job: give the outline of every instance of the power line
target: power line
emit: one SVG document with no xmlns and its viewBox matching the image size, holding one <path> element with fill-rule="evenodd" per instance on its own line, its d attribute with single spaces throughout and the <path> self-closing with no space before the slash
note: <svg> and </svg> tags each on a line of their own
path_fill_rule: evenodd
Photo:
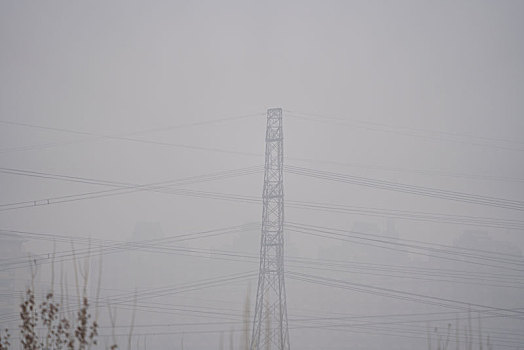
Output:
<svg viewBox="0 0 524 350">
<path fill-rule="evenodd" d="M 524 211 L 524 201 L 512 200 L 473 194 L 419 186 L 412 185 L 393 182 L 351 175 L 323 171 L 287 165 L 286 171 L 293 174 L 331 181 L 358 185 L 417 195 L 450 200 L 461 202 L 490 206 L 521 211 Z"/>
<path fill-rule="evenodd" d="M 64 133 L 79 135 L 89 136 L 89 138 L 74 141 L 58 142 L 27 146 L 0 149 L 0 153 L 2 153 L 40 149 L 75 143 L 105 139 L 130 141 L 141 142 L 147 142 L 147 140 L 129 138 L 129 136 L 151 133 L 176 129 L 199 126 L 215 124 L 264 115 L 263 113 L 250 113 L 252 114 L 247 114 L 205 121 L 188 123 L 156 128 L 152 128 L 128 133 L 120 133 L 110 135 L 78 130 L 40 125 L 28 123 L 4 120 L 0 120 L 0 123 L 8 125 L 45 130 Z M 194 148 L 188 145 L 170 144 L 172 146 L 186 148 Z"/>
<path fill-rule="evenodd" d="M 217 277 L 207 278 L 202 280 L 184 284 L 167 286 L 156 288 L 151 288 L 133 292 L 128 292 L 106 297 L 104 298 L 106 304 L 113 306 L 127 303 L 135 299 L 140 300 L 147 298 L 148 299 L 171 295 L 186 292 L 191 292 L 214 287 L 228 285 L 233 281 L 237 281 L 250 279 L 256 276 L 256 272 L 251 271 L 247 272 L 235 273 Z M 11 315 L 1 315 L 0 320 L 8 322 L 17 317 L 15 313 Z M 66 308 L 65 312 L 76 311 L 79 309 L 78 304 L 77 306 Z"/>
<path fill-rule="evenodd" d="M 28 201 L 0 204 L 0 212 L 5 211 L 47 205 L 111 196 L 116 195 L 126 194 L 139 191 L 168 192 L 173 193 L 173 190 L 166 185 L 184 185 L 215 180 L 220 180 L 235 177 L 256 174 L 262 171 L 261 167 L 256 166 L 254 167 L 230 170 L 166 181 L 147 184 L 143 185 L 118 182 L 110 182 L 84 178 L 68 176 L 59 176 L 55 174 L 41 173 L 26 171 L 16 171 L 3 168 L 0 171 L 7 172 L 12 174 L 39 177 L 100 185 L 113 187 L 117 187 L 116 189 L 93 191 L 70 195 L 52 197 Z M 190 190 L 178 190 L 182 193 Z"/>
<path fill-rule="evenodd" d="M 335 239 L 336 240 L 350 242 L 356 244 L 376 247 L 378 248 L 425 256 L 446 260 L 482 266 L 507 269 L 513 271 L 524 272 L 524 269 L 517 268 L 513 267 L 513 263 L 506 260 L 476 256 L 470 257 L 464 254 L 458 252 L 448 251 L 436 248 L 426 247 L 374 238 L 355 235 L 347 235 L 335 234 L 325 231 L 314 229 L 309 231 L 302 229 L 290 228 L 287 230 L 294 232 L 325 238 Z M 500 264 L 507 264 L 505 265 L 497 265 L 490 263 L 491 260 Z M 361 235 L 366 235 L 360 232 L 352 232 Z M 473 260 L 464 259 L 468 257 Z M 337 236 L 346 236 L 344 237 L 335 237 Z M 402 247 L 397 249 L 397 246 Z M 429 251 L 432 253 L 425 253 Z M 437 255 L 440 253 L 444 255 Z M 322 234 L 327 233 L 328 235 Z"/>
<path fill-rule="evenodd" d="M 384 296 L 401 300 L 411 301 L 426 304 L 466 311 L 470 310 L 475 312 L 480 311 L 475 309 L 471 310 L 471 307 L 475 307 L 490 314 L 501 315 L 500 312 L 507 313 L 507 317 L 515 317 L 520 320 L 524 320 L 524 311 L 518 309 L 504 308 L 484 305 L 458 300 L 427 295 L 405 291 L 359 283 L 351 282 L 344 280 L 330 278 L 295 272 L 287 272 L 289 278 L 310 283 L 356 291 L 369 294 Z"/>
<path fill-rule="evenodd" d="M 237 201 L 247 203 L 258 204 L 261 200 L 256 197 L 221 193 L 179 189 L 174 191 L 167 185 L 174 185 L 191 184 L 204 181 L 219 180 L 231 177 L 255 174 L 262 171 L 262 167 L 248 167 L 186 178 L 141 185 L 135 184 L 48 173 L 12 168 L 0 168 L 0 172 L 4 172 L 10 174 L 84 183 L 113 187 L 117 189 L 94 191 L 64 196 L 47 198 L 28 201 L 0 204 L 0 211 L 20 209 L 88 199 L 92 199 L 125 194 L 141 191 L 151 191 L 171 194 L 230 201 Z M 487 218 L 471 216 L 463 216 L 391 209 L 386 209 L 313 202 L 292 201 L 288 201 L 288 207 L 310 210 L 321 211 L 351 213 L 370 216 L 388 217 L 416 221 L 462 224 L 486 227 L 503 228 L 524 229 L 524 221 L 504 219 Z"/>
<path fill-rule="evenodd" d="M 240 116 L 200 122 L 182 124 L 169 127 L 154 128 L 130 133 L 107 135 L 77 130 L 9 121 L 0 121 L 2 123 L 9 125 L 14 125 L 53 131 L 84 135 L 90 136 L 89 138 L 75 141 L 54 142 L 43 144 L 0 149 L 0 154 L 9 152 L 20 151 L 35 150 L 64 145 L 103 139 L 108 139 L 149 144 L 153 144 L 178 148 L 184 148 L 193 150 L 206 151 L 254 157 L 262 157 L 262 154 L 236 151 L 210 147 L 205 147 L 182 144 L 176 144 L 151 140 L 131 138 L 129 136 L 194 126 L 220 123 L 222 122 L 264 115 L 263 113 L 254 113 Z M 399 172 L 417 173 L 427 175 L 476 179 L 510 182 L 523 182 L 524 179 L 517 178 L 490 176 L 475 174 L 467 174 L 411 169 L 405 169 L 359 164 L 354 164 L 332 161 L 311 159 L 296 157 L 290 157 L 286 156 L 285 159 L 309 163 L 328 164 L 332 164 L 340 166 L 346 166 L 369 169 L 374 169 Z"/>
<path fill-rule="evenodd" d="M 387 236 L 347 230 L 289 222 L 285 227 L 291 231 L 320 237 L 344 241 L 414 254 L 422 255 L 442 259 L 470 263 L 499 268 L 512 269 L 520 272 L 521 270 L 513 267 L 524 264 L 521 256 L 486 250 L 451 246 L 422 241 L 387 237 Z M 167 237 L 162 239 L 133 242 L 126 242 L 95 239 L 86 237 L 74 238 L 69 236 L 52 234 L 45 234 L 16 230 L 1 229 L 0 232 L 26 235 L 30 237 L 68 243 L 74 240 L 79 240 L 85 244 L 92 245 L 98 245 L 101 249 L 100 253 L 115 251 L 141 249 L 167 251 L 171 250 L 179 252 L 188 250 L 190 248 L 169 248 L 165 246 L 165 242 L 171 242 L 220 235 L 232 232 L 240 232 L 258 227 L 254 224 L 241 225 Z M 28 264 L 25 258 L 3 259 L 3 265 L 10 264 Z M 56 254 L 59 259 L 70 258 L 74 255 L 71 251 Z M 74 252 L 78 254 L 99 254 L 93 252 L 91 248 Z M 236 252 L 225 252 L 237 257 L 240 256 L 244 258 L 250 256 Z M 493 265 L 485 261 L 505 264 L 510 266 Z M 331 261 L 335 266 L 339 266 L 337 261 Z M 222 251 L 214 251 L 218 254 Z M 164 246 L 159 246 L 160 242 Z"/>
<path fill-rule="evenodd" d="M 73 260 L 76 258 L 88 257 L 90 258 L 101 255 L 109 254 L 121 251 L 134 250 L 141 250 L 149 251 L 153 250 L 183 253 L 191 253 L 198 252 L 195 248 L 173 247 L 166 247 L 165 244 L 171 242 L 177 242 L 211 237 L 240 232 L 260 226 L 257 224 L 246 224 L 223 228 L 207 230 L 198 232 L 171 236 L 163 238 L 133 242 L 127 242 L 86 238 L 81 238 L 84 244 L 88 244 L 88 248 L 80 250 L 71 250 L 55 253 L 53 260 L 48 253 L 48 257 L 39 263 L 53 263 Z M 17 230 L 0 230 L 0 232 L 23 234 L 39 237 L 48 237 L 55 241 L 73 242 L 73 238 L 61 235 L 47 235 L 38 234 Z M 4 260 L 1 265 L 7 266 L 0 270 L 1 271 L 10 270 L 10 269 L 27 267 L 31 262 L 26 259 L 14 258 L 14 261 Z M 94 252 L 91 244 L 95 244 L 100 249 Z M 38 255 L 34 258 L 38 259 Z"/>
<path fill-rule="evenodd" d="M 299 223 L 287 222 L 288 226 L 308 229 L 326 233 L 332 233 L 335 235 L 343 236 L 349 234 L 354 234 L 377 238 L 391 242 L 403 242 L 414 245 L 411 247 L 419 247 L 423 249 L 429 249 L 428 246 L 432 249 L 440 249 L 441 252 L 449 252 L 466 257 L 478 257 L 488 259 L 492 259 L 500 261 L 504 261 L 513 264 L 524 264 L 523 256 L 519 254 L 504 253 L 490 250 L 471 248 L 447 245 L 422 241 L 419 240 L 395 238 L 384 235 L 370 233 L 366 233 L 355 231 L 322 226 L 312 225 Z"/>
<path fill-rule="evenodd" d="M 209 237 L 253 229 L 259 225 L 248 224 L 219 229 L 215 229 L 194 233 L 166 237 L 161 239 L 132 242 L 125 242 L 78 237 L 73 239 L 63 235 L 43 234 L 17 230 L 2 230 L 1 232 L 20 234 L 42 239 L 67 242 L 80 240 L 83 244 L 89 245 L 89 248 L 77 250 L 73 253 L 71 250 L 56 253 L 56 258 L 60 261 L 70 260 L 84 255 L 91 257 L 101 254 L 107 254 L 130 250 L 141 250 L 151 252 L 185 255 L 196 257 L 200 254 L 207 258 L 212 257 L 219 260 L 248 261 L 254 262 L 258 260 L 257 256 L 235 251 L 213 250 L 212 251 L 188 247 L 168 247 L 166 243 Z M 442 259 L 507 269 L 509 267 L 483 263 L 482 261 L 456 259 L 455 257 L 484 259 L 486 254 L 495 259 L 499 253 L 489 251 L 454 247 L 419 241 L 410 240 L 392 239 L 384 236 L 355 232 L 351 235 L 349 231 L 306 225 L 289 223 L 286 229 L 296 232 L 332 239 L 347 241 L 354 243 L 427 256 Z M 315 265 L 324 266 L 324 269 L 334 271 L 351 268 L 365 271 L 359 273 L 374 274 L 369 270 L 375 270 L 380 272 L 387 271 L 390 277 L 394 273 L 404 273 L 411 278 L 414 273 L 423 277 L 445 277 L 445 281 L 455 278 L 463 282 L 468 280 L 475 281 L 474 276 L 480 278 L 483 284 L 492 280 L 501 286 L 514 284 L 516 288 L 521 287 L 520 282 L 523 276 L 496 273 L 433 269 L 351 262 L 321 259 L 311 259 L 300 257 L 289 257 L 286 261 L 289 266 L 304 266 Z M 24 258 L 13 258 L 3 260 L 4 269 L 10 269 L 24 267 L 30 263 Z M 53 262 L 48 253 L 35 256 L 40 264 Z M 512 262 L 505 259 L 495 261 L 501 263 L 509 263 L 511 270 Z M 434 249 L 445 254 L 436 256 Z M 101 248 L 98 253 L 93 246 Z M 376 243 L 382 241 L 380 245 Z"/>
<path fill-rule="evenodd" d="M 333 117 L 312 113 L 295 112 L 287 110 L 289 116 L 303 120 L 327 123 L 333 123 L 344 126 L 349 126 L 348 123 L 351 123 L 351 127 L 355 127 L 375 131 L 385 132 L 409 136 L 419 137 L 427 139 L 431 139 L 439 141 L 445 141 L 476 146 L 488 147 L 506 150 L 517 151 L 524 151 L 523 143 L 519 141 L 491 137 L 472 135 L 454 132 L 407 127 L 374 122 L 337 117 Z M 466 142 L 464 139 L 470 139 Z"/>
<path fill-rule="evenodd" d="M 288 207 L 314 211 L 341 213 L 349 213 L 368 216 L 385 217 L 414 221 L 441 223 L 461 224 L 484 227 L 522 229 L 524 229 L 524 221 L 503 219 L 479 217 L 475 216 L 461 216 L 438 213 L 434 213 L 402 210 L 367 207 L 351 206 L 339 204 L 325 203 L 306 201 L 308 202 L 288 200 L 287 205 Z"/>
</svg>

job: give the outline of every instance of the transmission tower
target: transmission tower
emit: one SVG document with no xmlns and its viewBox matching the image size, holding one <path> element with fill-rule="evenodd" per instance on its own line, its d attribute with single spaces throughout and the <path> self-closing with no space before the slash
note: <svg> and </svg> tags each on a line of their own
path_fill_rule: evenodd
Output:
<svg viewBox="0 0 524 350">
<path fill-rule="evenodd" d="M 289 350 L 289 340 L 284 273 L 284 246 L 283 231 L 284 209 L 283 176 L 283 148 L 282 111 L 281 107 L 267 110 L 266 148 L 265 153 L 265 168 L 263 194 L 263 208 L 259 276 L 255 311 L 250 350 Z"/>
</svg>

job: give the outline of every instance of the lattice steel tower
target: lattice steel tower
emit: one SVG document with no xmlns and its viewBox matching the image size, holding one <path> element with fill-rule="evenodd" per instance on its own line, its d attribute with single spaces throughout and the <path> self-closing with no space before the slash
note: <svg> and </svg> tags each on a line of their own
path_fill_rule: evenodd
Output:
<svg viewBox="0 0 524 350">
<path fill-rule="evenodd" d="M 283 231 L 284 209 L 283 176 L 283 148 L 282 111 L 281 107 L 267 110 L 266 148 L 265 153 L 265 168 L 263 194 L 263 208 L 259 276 L 255 311 L 250 350 L 289 350 L 289 340 L 284 273 L 284 246 Z"/>
</svg>

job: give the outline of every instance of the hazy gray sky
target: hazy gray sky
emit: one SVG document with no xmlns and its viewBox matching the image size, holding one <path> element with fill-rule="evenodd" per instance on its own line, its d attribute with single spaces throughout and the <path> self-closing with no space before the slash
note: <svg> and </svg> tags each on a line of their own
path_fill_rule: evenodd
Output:
<svg viewBox="0 0 524 350">
<path fill-rule="evenodd" d="M 1 1 L 0 10 L 0 167 L 133 184 L 147 184 L 263 164 L 266 108 L 283 107 L 286 164 L 413 185 L 522 201 L 524 197 L 524 1 L 143 1 Z M 259 222 L 262 208 L 256 205 L 147 192 L 0 211 L 0 228 L 117 240 L 130 239 L 137 222 L 158 222 L 165 235 Z M 442 200 L 285 174 L 286 199 L 396 210 L 417 211 L 453 215 L 522 220 L 522 211 Z M 0 205 L 106 190 L 106 186 L 0 173 Z M 465 230 L 479 227 L 398 220 L 394 224 L 400 237 L 450 244 Z M 321 213 L 288 208 L 286 220 L 349 229 L 360 221 L 385 226 L 385 218 L 348 214 Z M 264 175 L 259 171 L 248 176 L 182 186 L 190 189 L 260 197 Z M 289 232 L 288 245 L 297 254 L 318 256 L 339 246 L 334 242 L 323 243 Z M 250 239 L 240 237 L 199 243 L 201 248 L 258 249 L 259 232 L 254 230 Z M 520 249 L 524 248 L 523 230 L 484 229 L 492 240 L 510 242 Z M 198 265 L 195 276 L 208 268 Z M 301 290 L 290 285 L 290 294 Z M 227 118 L 232 120 L 197 124 Z M 334 348 L 348 340 L 342 337 Z"/>
</svg>

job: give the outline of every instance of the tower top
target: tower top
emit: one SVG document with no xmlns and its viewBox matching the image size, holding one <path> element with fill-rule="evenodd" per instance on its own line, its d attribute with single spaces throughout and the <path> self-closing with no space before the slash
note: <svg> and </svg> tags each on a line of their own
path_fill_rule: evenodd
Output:
<svg viewBox="0 0 524 350">
<path fill-rule="evenodd" d="M 279 114 L 277 115 L 282 115 L 282 108 L 269 108 L 267 111 L 268 116 L 270 115 Z"/>
</svg>

